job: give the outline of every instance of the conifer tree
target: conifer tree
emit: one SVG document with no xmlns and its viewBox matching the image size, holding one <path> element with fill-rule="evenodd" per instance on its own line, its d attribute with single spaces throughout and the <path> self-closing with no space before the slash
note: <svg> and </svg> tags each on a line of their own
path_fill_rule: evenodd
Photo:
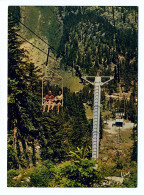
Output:
<svg viewBox="0 0 144 195">
<path fill-rule="evenodd" d="M 22 166 L 29 166 L 28 160 L 29 161 L 27 154 L 29 149 L 28 148 L 28 143 L 32 141 L 33 143 L 31 146 L 34 147 L 35 137 L 36 136 L 35 131 L 36 127 L 39 127 L 39 123 L 36 119 L 36 114 L 38 114 L 40 110 L 40 105 L 35 102 L 39 102 L 37 98 L 33 93 L 36 89 L 37 78 L 34 74 L 39 70 L 35 70 L 34 66 L 26 61 L 27 57 L 25 54 L 23 49 L 20 49 L 20 45 L 21 43 L 18 37 L 18 25 L 15 21 L 13 14 L 13 10 L 17 10 L 14 6 L 13 8 L 9 9 L 8 34 L 8 133 L 11 129 L 13 133 L 13 141 L 14 159 L 16 159 L 17 165 Z M 28 134 L 32 136 L 31 138 L 28 135 Z M 31 141 L 28 141 L 29 137 Z M 33 158 L 33 164 L 35 161 Z M 33 148 L 33 153 L 35 150 Z M 39 108 L 39 111 L 36 109 Z"/>
</svg>

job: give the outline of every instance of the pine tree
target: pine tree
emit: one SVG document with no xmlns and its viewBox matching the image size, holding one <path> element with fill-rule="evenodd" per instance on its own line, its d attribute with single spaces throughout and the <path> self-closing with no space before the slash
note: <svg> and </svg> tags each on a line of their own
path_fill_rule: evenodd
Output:
<svg viewBox="0 0 144 195">
<path fill-rule="evenodd" d="M 31 146 L 33 149 L 33 154 L 35 151 L 34 144 L 37 134 L 35 129 L 39 127 L 39 121 L 37 121 L 37 115 L 40 111 L 40 104 L 37 102 L 39 101 L 37 97 L 34 93 L 37 87 L 38 79 L 35 74 L 38 70 L 34 68 L 34 64 L 30 64 L 24 59 L 27 59 L 23 49 L 20 49 L 20 45 L 21 43 L 18 37 L 18 26 L 13 17 L 12 13 L 16 8 L 14 7 L 9 10 L 8 33 L 8 129 L 8 133 L 11 129 L 13 133 L 13 141 L 14 159 L 16 159 L 17 165 L 22 166 L 29 166 L 29 160 L 27 154 L 29 150 L 28 147 L 28 143 L 32 141 L 33 144 Z M 35 160 L 33 159 L 33 163 L 35 164 Z M 31 141 L 28 141 L 30 137 Z M 35 156 L 35 154 L 32 155 Z"/>
<path fill-rule="evenodd" d="M 24 69 L 24 64 L 21 60 L 21 57 L 24 55 L 22 50 L 19 49 L 20 42 L 18 40 L 17 35 L 17 31 L 18 31 L 16 27 L 17 23 L 13 20 L 13 14 L 12 16 L 13 11 L 12 7 L 9 11 L 8 22 L 8 108 L 9 126 L 9 130 L 13 129 L 13 144 L 14 148 L 15 158 L 18 164 L 19 164 L 18 154 L 17 150 L 18 140 L 18 123 L 20 115 L 21 105 L 21 103 L 19 97 L 23 95 L 25 91 L 26 87 L 26 84 L 23 79 L 25 74 Z M 15 6 L 14 9 L 15 11 Z"/>
</svg>

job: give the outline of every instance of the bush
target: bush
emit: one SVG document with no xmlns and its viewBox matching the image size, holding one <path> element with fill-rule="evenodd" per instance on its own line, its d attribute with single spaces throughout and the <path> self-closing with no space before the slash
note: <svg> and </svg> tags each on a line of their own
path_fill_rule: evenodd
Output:
<svg viewBox="0 0 144 195">
<path fill-rule="evenodd" d="M 70 152 L 71 160 L 60 164 L 58 167 L 55 167 L 55 174 L 52 180 L 49 185 L 52 187 L 97 187 L 101 186 L 102 182 L 104 178 L 96 168 L 96 161 L 93 159 L 90 160 L 86 158 L 83 158 L 83 149 L 84 148 L 80 149 L 78 147 L 76 152 Z"/>
<path fill-rule="evenodd" d="M 16 170 L 12 169 L 8 171 L 8 187 L 48 187 L 49 183 L 49 182 L 53 177 L 54 173 L 53 168 L 53 164 L 48 160 L 45 161 L 41 163 L 43 164 L 39 166 L 27 169 Z"/>
<path fill-rule="evenodd" d="M 19 170 L 16 170 L 12 169 L 8 171 L 7 174 L 7 186 L 10 187 L 16 187 L 17 185 L 17 183 L 12 179 L 15 177 L 19 175 Z"/>
<path fill-rule="evenodd" d="M 7 147 L 8 153 L 7 151 L 8 159 L 8 170 L 13 169 L 17 169 L 18 167 L 16 160 L 16 155 L 14 151 L 13 146 L 12 146 L 8 144 L 8 149 Z"/>
<path fill-rule="evenodd" d="M 103 177 L 95 168 L 95 160 L 82 159 L 81 161 L 74 161 L 76 162 L 68 161 L 63 163 L 58 167 L 54 178 L 50 185 L 51 185 L 51 187 L 91 187 L 96 187 L 101 186 L 101 184 L 104 178 Z"/>
<path fill-rule="evenodd" d="M 128 178 L 125 178 L 123 184 L 125 187 L 134 188 L 138 187 L 137 186 L 137 173 L 135 172 L 130 174 L 132 175 Z"/>
<path fill-rule="evenodd" d="M 70 164 L 63 167 L 61 171 L 62 175 L 68 178 L 69 180 L 69 185 L 73 185 L 70 187 L 91 187 L 97 184 L 100 184 L 102 178 L 101 177 L 98 173 L 94 168 L 96 163 L 95 160 L 88 160 L 87 158 L 79 161 L 75 161 L 70 163 Z"/>
<path fill-rule="evenodd" d="M 49 183 L 52 172 L 51 170 L 46 167 L 42 166 L 40 166 L 36 168 L 34 172 L 30 175 L 30 187 L 48 187 L 48 183 Z"/>
</svg>

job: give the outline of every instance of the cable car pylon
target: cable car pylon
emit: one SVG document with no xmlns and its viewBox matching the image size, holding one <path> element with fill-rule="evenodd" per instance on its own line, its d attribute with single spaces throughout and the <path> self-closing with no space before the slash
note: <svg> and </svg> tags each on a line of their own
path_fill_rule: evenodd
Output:
<svg viewBox="0 0 144 195">
<path fill-rule="evenodd" d="M 100 109 L 101 93 L 101 87 L 105 84 L 109 82 L 114 79 L 114 76 L 99 76 L 99 72 L 98 71 L 96 76 L 83 76 L 82 79 L 83 79 L 87 82 L 93 85 L 94 87 L 94 98 L 93 115 L 93 123 L 92 140 L 92 158 L 94 159 L 98 159 L 99 155 L 99 143 L 100 127 Z M 95 79 L 94 82 L 89 81 L 87 78 L 93 78 Z M 102 78 L 108 79 L 107 81 L 103 82 L 102 83 Z"/>
</svg>

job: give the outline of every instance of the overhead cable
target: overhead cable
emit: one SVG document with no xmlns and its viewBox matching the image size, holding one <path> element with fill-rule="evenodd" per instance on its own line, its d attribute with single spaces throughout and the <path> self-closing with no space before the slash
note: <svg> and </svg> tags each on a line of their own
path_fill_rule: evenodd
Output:
<svg viewBox="0 0 144 195">
<path fill-rule="evenodd" d="M 22 35 L 16 34 L 25 41 L 32 45 L 32 46 L 36 48 L 40 51 L 46 55 L 48 54 L 36 46 L 26 39 L 21 36 Z M 56 61 L 58 60 L 56 60 L 51 56 L 49 54 L 49 57 Z"/>
<path fill-rule="evenodd" d="M 13 17 L 18 21 L 26 28 L 36 36 L 42 41 L 46 44 L 51 48 L 55 50 L 56 52 L 57 50 L 53 47 L 51 46 L 44 40 L 33 31 L 23 23 L 18 19 L 19 18 Z"/>
</svg>

